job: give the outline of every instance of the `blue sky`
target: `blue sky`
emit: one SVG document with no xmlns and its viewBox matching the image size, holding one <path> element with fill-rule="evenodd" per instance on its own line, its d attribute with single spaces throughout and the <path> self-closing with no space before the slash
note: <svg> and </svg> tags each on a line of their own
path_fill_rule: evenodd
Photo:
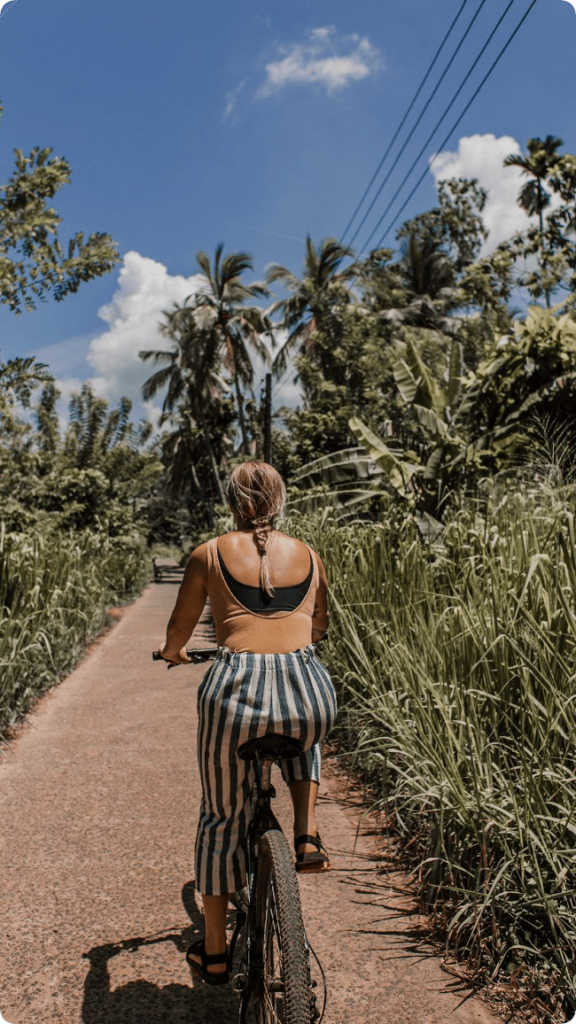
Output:
<svg viewBox="0 0 576 1024">
<path fill-rule="evenodd" d="M 201 247 L 212 253 L 217 243 L 253 253 L 257 277 L 272 260 L 299 271 L 306 233 L 316 239 L 342 231 L 461 1 L 383 0 L 215 0 L 202 4 L 188 0 L 119 0 L 101 3 L 73 0 L 16 0 L 4 6 L 0 20 L 0 98 L 6 108 L 0 128 L 0 180 L 11 175 L 14 147 L 50 146 L 73 166 L 73 182 L 56 197 L 64 241 L 78 230 L 111 232 L 126 260 L 124 268 L 87 285 L 61 303 L 47 302 L 20 318 L 0 309 L 0 355 L 34 354 L 46 361 L 62 381 L 65 395 L 85 377 L 95 377 L 97 390 L 114 402 L 122 392 L 136 398 L 147 369 L 137 361 L 137 348 L 155 346 L 159 312 L 195 289 L 195 251 Z M 568 151 L 576 152 L 575 89 L 576 12 L 567 0 L 539 0 L 489 82 L 446 147 L 435 174 L 475 174 L 492 192 L 487 217 L 494 241 L 523 223 L 513 201 L 518 185 L 514 169 L 502 170 L 502 157 L 534 135 L 560 134 Z M 389 198 L 506 6 L 506 0 L 486 0 L 477 21 L 367 224 L 371 230 Z M 430 144 L 418 171 L 423 169 L 531 0 L 517 0 L 440 133 Z M 403 217 L 429 207 L 434 201 L 434 174 L 429 172 Z M 460 35 L 480 2 L 469 0 L 458 25 Z M 289 385 L 278 397 L 291 398 Z"/>
</svg>

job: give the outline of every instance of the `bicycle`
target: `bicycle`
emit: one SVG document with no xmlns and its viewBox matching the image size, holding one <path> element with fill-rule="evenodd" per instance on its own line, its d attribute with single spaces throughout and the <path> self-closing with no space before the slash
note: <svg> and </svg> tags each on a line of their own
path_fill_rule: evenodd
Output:
<svg viewBox="0 0 576 1024">
<path fill-rule="evenodd" d="M 271 779 L 272 763 L 298 756 L 302 751 L 301 741 L 277 734 L 269 734 L 246 742 L 238 748 L 238 756 L 254 765 L 256 778 L 252 800 L 252 811 L 246 837 L 248 877 L 247 896 L 235 893 L 236 921 L 230 947 L 230 963 L 240 931 L 245 928 L 244 946 L 240 969 L 232 981 L 240 1000 L 240 1024 L 245 1024 L 250 1000 L 254 999 L 257 1024 L 321 1024 L 326 1005 L 326 984 L 321 964 L 307 940 L 302 915 L 298 882 L 290 847 L 272 810 L 271 801 L 276 795 Z M 321 1014 L 316 1005 L 316 982 L 312 981 L 310 957 L 311 953 L 319 968 L 324 990 L 324 1003 Z M 217 656 L 217 648 L 186 650 L 192 663 L 208 662 Z M 154 660 L 161 660 L 160 652 L 154 652 Z"/>
</svg>

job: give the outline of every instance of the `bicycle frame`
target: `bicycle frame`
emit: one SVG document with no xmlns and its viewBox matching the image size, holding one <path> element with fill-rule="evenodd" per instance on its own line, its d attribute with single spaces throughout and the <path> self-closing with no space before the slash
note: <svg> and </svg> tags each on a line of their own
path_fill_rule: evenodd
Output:
<svg viewBox="0 0 576 1024">
<path fill-rule="evenodd" d="M 247 873 L 249 882 L 249 905 L 244 917 L 245 932 L 243 962 L 244 971 L 234 978 L 234 989 L 241 995 L 240 1024 L 244 1024 L 249 1002 L 264 968 L 262 958 L 258 954 L 258 947 L 262 939 L 261 930 L 256 917 L 256 894 L 259 842 L 264 833 L 270 830 L 283 831 L 271 807 L 270 801 L 276 794 L 271 782 L 271 771 L 273 760 L 269 759 L 262 761 L 255 757 L 256 787 L 253 809 L 246 836 Z M 237 917 L 237 928 L 239 923 L 239 916 L 245 912 L 239 911 Z M 256 939 L 256 948 L 253 947 Z"/>
</svg>

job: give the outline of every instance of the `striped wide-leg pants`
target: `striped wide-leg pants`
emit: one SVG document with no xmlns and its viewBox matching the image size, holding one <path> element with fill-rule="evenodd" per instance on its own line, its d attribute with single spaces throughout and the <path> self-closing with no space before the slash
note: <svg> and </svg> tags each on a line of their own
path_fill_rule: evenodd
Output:
<svg viewBox="0 0 576 1024">
<path fill-rule="evenodd" d="M 222 647 L 215 662 L 201 681 L 198 693 L 198 758 L 203 792 L 196 844 L 196 887 L 204 895 L 217 895 L 238 892 L 246 883 L 245 836 L 250 814 L 255 769 L 237 756 L 237 748 L 247 740 L 272 732 L 301 739 L 304 749 L 302 756 L 281 763 L 283 777 L 288 784 L 298 780 L 320 782 L 320 743 L 333 725 L 337 709 L 335 692 L 326 666 L 316 657 L 314 645 L 289 654 L 234 653 Z"/>
</svg>

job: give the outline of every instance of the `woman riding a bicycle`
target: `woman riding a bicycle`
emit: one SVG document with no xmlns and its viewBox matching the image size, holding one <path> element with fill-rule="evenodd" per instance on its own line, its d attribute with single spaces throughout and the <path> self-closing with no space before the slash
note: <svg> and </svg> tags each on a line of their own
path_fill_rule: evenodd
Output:
<svg viewBox="0 0 576 1024">
<path fill-rule="evenodd" d="M 247 462 L 237 466 L 230 476 L 227 495 L 237 529 L 199 546 L 191 554 L 169 623 L 162 658 L 173 664 L 188 663 L 185 646 L 198 621 L 208 596 L 216 628 L 219 655 L 201 682 L 198 693 L 198 757 L 202 786 L 202 800 L 196 844 L 196 885 L 204 900 L 205 938 L 189 948 L 186 959 L 197 975 L 214 985 L 227 980 L 226 920 L 229 895 L 241 891 L 246 882 L 245 838 L 254 779 L 253 768 L 236 755 L 239 746 L 248 740 L 275 732 L 300 740 L 303 748 L 302 756 L 281 762 L 283 776 L 289 787 L 294 809 L 294 828 L 297 871 L 326 871 L 331 865 L 316 828 L 315 807 L 320 779 L 320 743 L 335 722 L 336 695 L 326 667 L 317 659 L 314 644 L 325 636 L 328 624 L 326 573 L 318 554 L 304 543 L 275 529 L 275 520 L 281 515 L 285 500 L 285 485 L 276 470 L 265 462 Z"/>
</svg>

